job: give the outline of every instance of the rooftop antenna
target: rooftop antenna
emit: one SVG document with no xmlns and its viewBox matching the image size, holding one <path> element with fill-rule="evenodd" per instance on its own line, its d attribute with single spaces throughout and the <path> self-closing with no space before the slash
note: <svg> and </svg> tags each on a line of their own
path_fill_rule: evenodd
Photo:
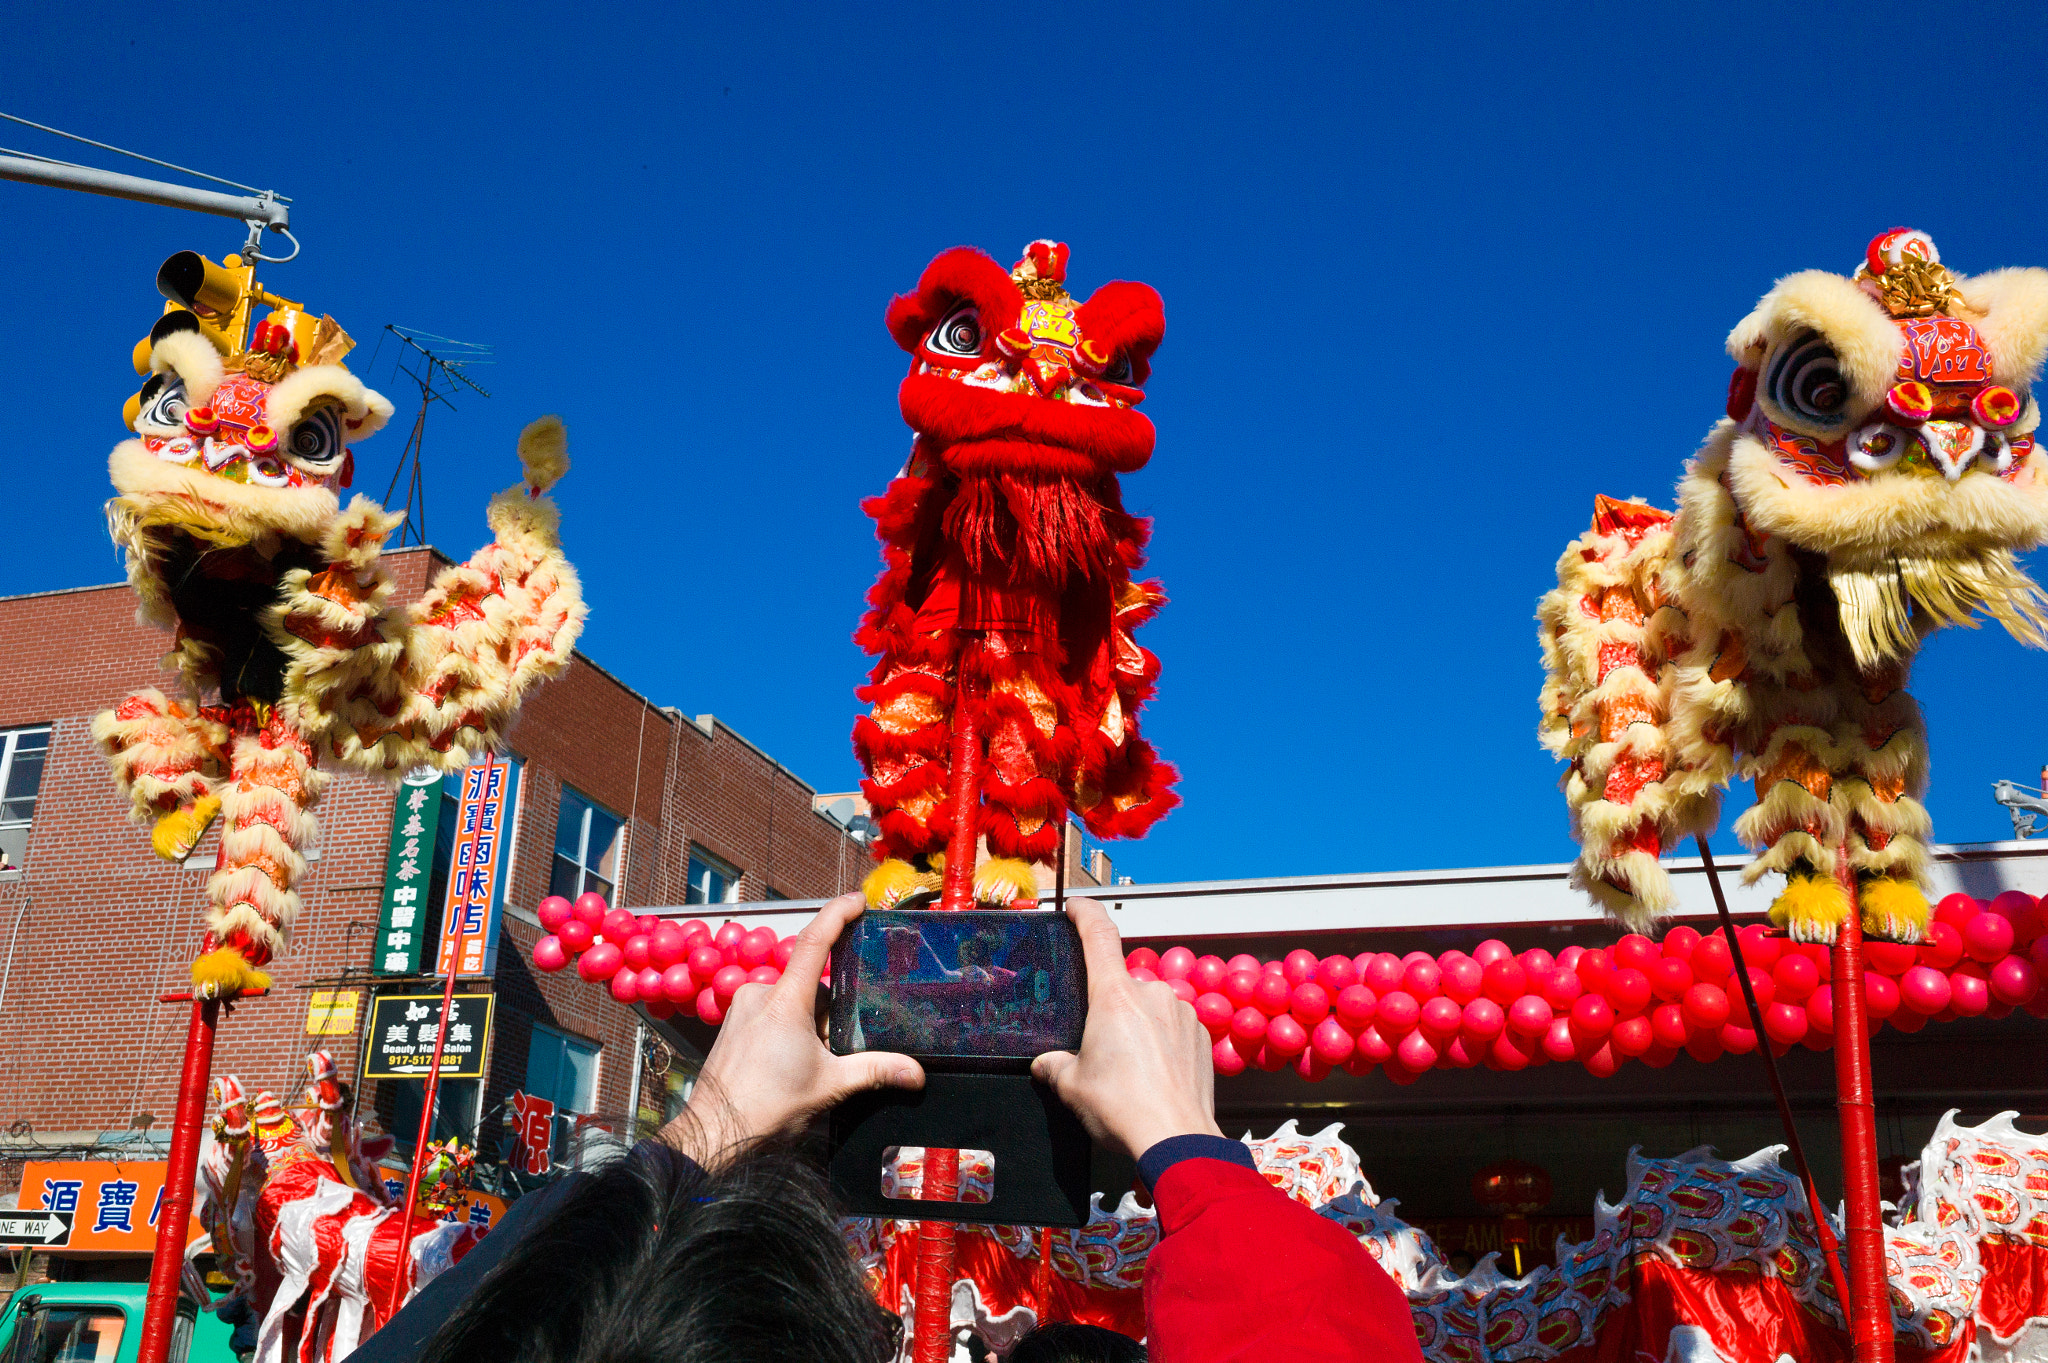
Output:
<svg viewBox="0 0 2048 1363">
<path fill-rule="evenodd" d="M 436 400 L 456 410 L 450 398 L 460 385 L 487 399 L 492 395 L 463 373 L 467 366 L 493 363 L 491 347 L 435 335 L 420 330 L 387 324 L 383 329 L 417 354 L 416 369 L 395 360 L 396 367 L 420 386 L 421 406 L 383 501 L 388 508 L 401 481 L 406 483 L 405 521 L 394 547 L 403 547 L 409 538 L 423 548 L 427 543 L 425 531 L 425 502 L 421 459 L 428 409 Z M 421 342 L 434 341 L 440 353 Z"/>
</svg>

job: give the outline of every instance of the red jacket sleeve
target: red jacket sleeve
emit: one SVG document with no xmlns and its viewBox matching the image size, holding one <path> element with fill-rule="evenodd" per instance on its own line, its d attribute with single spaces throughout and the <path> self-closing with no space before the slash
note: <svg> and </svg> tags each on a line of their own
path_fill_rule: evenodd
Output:
<svg viewBox="0 0 2048 1363">
<path fill-rule="evenodd" d="M 1350 1233 L 1280 1193 L 1255 1171 L 1221 1159 L 1188 1157 L 1168 1166 L 1152 1188 L 1162 1236 L 1149 1256 L 1143 1286 L 1149 1363 L 1420 1363 L 1421 1356 L 1404 1293 Z"/>
</svg>

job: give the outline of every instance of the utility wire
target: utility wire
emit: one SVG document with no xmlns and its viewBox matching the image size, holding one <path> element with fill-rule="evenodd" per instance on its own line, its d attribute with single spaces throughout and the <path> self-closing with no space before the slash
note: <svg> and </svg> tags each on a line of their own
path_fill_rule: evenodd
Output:
<svg viewBox="0 0 2048 1363">
<path fill-rule="evenodd" d="M 215 176 L 44 125 L 10 114 L 0 112 L 1 119 L 102 149 L 201 179 L 259 194 L 268 192 L 256 187 Z M 282 203 L 293 202 L 288 197 L 272 194 L 273 198 Z M 35 157 L 47 161 L 53 158 Z"/>
</svg>

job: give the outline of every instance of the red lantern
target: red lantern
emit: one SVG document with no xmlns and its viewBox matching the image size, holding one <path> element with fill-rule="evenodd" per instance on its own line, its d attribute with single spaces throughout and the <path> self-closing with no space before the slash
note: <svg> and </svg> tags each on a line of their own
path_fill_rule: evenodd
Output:
<svg viewBox="0 0 2048 1363">
<path fill-rule="evenodd" d="M 1526 1216 L 1547 1208 L 1552 1196 L 1551 1178 L 1542 1167 L 1525 1161 L 1506 1159 L 1482 1168 L 1471 1179 L 1472 1196 L 1488 1213 L 1502 1217 L 1503 1242 L 1512 1250 L 1516 1277 L 1523 1273 L 1523 1248 L 1532 1241 Z"/>
</svg>

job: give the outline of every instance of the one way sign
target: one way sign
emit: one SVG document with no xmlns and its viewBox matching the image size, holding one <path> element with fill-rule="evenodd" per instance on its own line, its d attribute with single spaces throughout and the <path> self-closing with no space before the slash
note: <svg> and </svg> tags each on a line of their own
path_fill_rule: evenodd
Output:
<svg viewBox="0 0 2048 1363">
<path fill-rule="evenodd" d="M 75 1213 L 67 1211 L 0 1211 L 0 1245 L 62 1246 L 68 1243 Z"/>
</svg>

